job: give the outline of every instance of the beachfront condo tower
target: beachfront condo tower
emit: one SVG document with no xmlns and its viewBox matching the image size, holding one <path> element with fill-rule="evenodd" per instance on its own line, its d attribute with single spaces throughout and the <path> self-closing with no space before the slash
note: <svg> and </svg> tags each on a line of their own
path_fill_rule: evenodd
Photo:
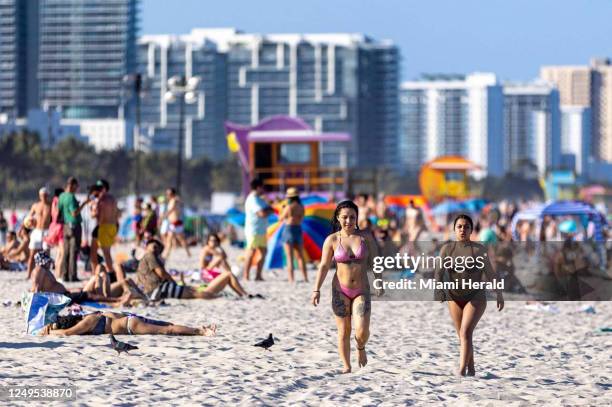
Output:
<svg viewBox="0 0 612 407">
<path fill-rule="evenodd" d="M 561 169 L 561 123 L 559 97 L 559 93 L 555 87 L 544 81 L 528 83 L 507 83 L 503 84 L 504 100 L 504 165 L 505 171 L 521 175 L 546 176 L 548 170 Z"/>
<path fill-rule="evenodd" d="M 61 107 L 63 117 L 70 119 L 107 119 L 120 117 L 123 107 L 123 89 L 122 78 L 127 74 L 134 72 L 136 67 L 136 44 L 138 32 L 138 12 L 139 0 L 39 0 L 39 42 L 38 65 L 39 96 L 41 106 Z"/>
<path fill-rule="evenodd" d="M 373 166 L 397 166 L 399 162 L 397 151 L 399 53 L 397 47 L 388 41 L 376 41 L 362 34 L 247 34 L 231 28 L 216 29 L 195 29 L 188 35 L 171 37 L 165 36 L 144 36 L 140 42 L 140 62 L 154 78 L 155 87 L 149 94 L 151 106 L 157 105 L 147 113 L 146 123 L 156 123 L 150 135 L 153 148 L 172 148 L 171 133 L 176 133 L 175 115 L 167 104 L 159 99 L 165 80 L 173 75 L 182 75 L 190 70 L 201 77 L 205 112 L 203 116 L 190 113 L 186 119 L 193 127 L 185 145 L 192 144 L 192 156 L 205 155 L 214 158 L 224 157 L 225 152 L 218 151 L 219 146 L 224 148 L 222 118 L 245 125 L 252 125 L 269 116 L 286 115 L 302 118 L 318 132 L 349 132 L 353 138 L 346 154 L 342 154 L 345 144 L 324 143 L 320 152 L 321 163 L 327 166 L 340 165 L 341 157 L 347 157 L 348 165 Z"/>
<path fill-rule="evenodd" d="M 503 156 L 503 91 L 494 74 L 486 73 L 475 73 L 467 76 L 438 74 L 432 75 L 424 75 L 421 80 L 402 83 L 400 91 L 400 104 L 401 118 L 399 147 L 402 167 L 412 173 L 417 172 L 423 164 L 440 156 L 460 156 L 469 160 L 482 167 L 481 171 L 474 172 L 474 176 L 481 177 L 486 175 L 499 176 L 504 175 Z"/>
<path fill-rule="evenodd" d="M 38 26 L 37 22 L 38 0 L 0 0 L 0 115 L 4 116 L 0 122 L 25 116 L 28 109 L 38 106 L 38 96 L 36 82 L 37 40 Z"/>
</svg>

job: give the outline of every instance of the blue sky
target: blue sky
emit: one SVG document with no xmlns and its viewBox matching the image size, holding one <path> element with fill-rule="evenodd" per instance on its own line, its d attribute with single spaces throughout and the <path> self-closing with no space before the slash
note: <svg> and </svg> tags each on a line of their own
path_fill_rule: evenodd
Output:
<svg viewBox="0 0 612 407">
<path fill-rule="evenodd" d="M 464 73 L 475 71 L 493 71 L 503 79 L 527 80 L 537 76 L 542 64 L 587 64 L 591 56 L 612 56 L 612 0 L 355 0 L 142 0 L 142 34 L 186 33 L 195 27 L 235 27 L 247 32 L 277 33 L 300 32 L 362 32 L 378 39 L 392 39 L 401 49 L 403 80 L 414 79 L 424 72 Z"/>
</svg>

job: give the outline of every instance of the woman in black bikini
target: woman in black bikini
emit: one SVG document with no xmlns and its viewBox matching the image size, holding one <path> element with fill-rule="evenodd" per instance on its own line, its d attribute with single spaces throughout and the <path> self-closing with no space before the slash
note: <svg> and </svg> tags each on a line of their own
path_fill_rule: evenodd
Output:
<svg viewBox="0 0 612 407">
<path fill-rule="evenodd" d="M 441 292 L 444 297 L 441 301 L 448 301 L 449 312 L 460 340 L 460 362 L 458 375 L 465 376 L 475 376 L 473 341 L 473 332 L 479 320 L 486 310 L 487 302 L 484 289 L 477 289 L 461 288 L 463 281 L 479 282 L 484 281 L 483 272 L 491 282 L 495 277 L 495 273 L 489 261 L 486 247 L 478 243 L 469 241 L 474 226 L 472 220 L 468 215 L 461 214 L 455 220 L 453 226 L 457 241 L 446 243 L 442 248 L 439 255 L 443 261 L 448 257 L 455 259 L 454 268 L 444 270 L 440 268 L 436 269 L 435 278 L 438 282 L 448 280 L 457 284 L 457 288 Z M 505 305 L 501 291 L 497 291 L 497 307 L 500 312 Z M 462 266 L 455 260 L 463 256 Z M 464 262 L 469 258 L 475 259 L 468 265 Z M 447 280 L 442 276 L 445 272 L 448 276 Z"/>
<path fill-rule="evenodd" d="M 200 328 L 194 328 L 173 324 L 168 322 L 149 319 L 131 314 L 127 314 L 110 312 L 97 312 L 85 316 L 77 315 L 72 315 L 59 317 L 56 323 L 46 325 L 42 330 L 41 335 L 55 335 L 59 336 L 78 335 L 93 335 L 112 334 L 119 335 L 124 334 L 135 335 L 139 334 L 156 335 L 188 335 L 211 336 L 215 335 L 216 331 L 216 325 L 204 326 Z"/>
<path fill-rule="evenodd" d="M 355 323 L 355 337 L 359 358 L 359 366 L 364 366 L 368 363 L 365 347 L 369 337 L 369 327 L 371 308 L 370 292 L 367 271 L 373 262 L 373 258 L 377 255 L 377 247 L 370 233 L 361 232 L 357 229 L 358 207 L 351 201 L 343 201 L 337 205 L 332 221 L 332 234 L 327 237 L 323 245 L 321 262 L 319 268 L 311 301 L 314 306 L 318 305 L 320 298 L 320 288 L 334 259 L 338 268 L 332 282 L 332 307 L 335 317 L 338 330 L 338 349 L 340 357 L 344 365 L 343 373 L 351 372 L 350 355 L 351 322 Z M 354 321 L 350 320 L 353 315 Z"/>
</svg>

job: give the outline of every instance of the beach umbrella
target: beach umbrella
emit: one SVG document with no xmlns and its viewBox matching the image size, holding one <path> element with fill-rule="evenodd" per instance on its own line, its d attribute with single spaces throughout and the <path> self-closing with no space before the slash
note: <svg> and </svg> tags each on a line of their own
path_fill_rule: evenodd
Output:
<svg viewBox="0 0 612 407">
<path fill-rule="evenodd" d="M 61 310 L 71 302 L 70 298 L 58 293 L 41 292 L 39 293 L 25 293 L 22 299 L 22 308 L 25 312 L 26 320 L 26 332 L 33 335 L 37 335 L 44 326 L 57 320 L 57 316 Z"/>
<path fill-rule="evenodd" d="M 514 238 L 518 240 L 518 235 L 517 226 L 519 222 L 524 220 L 531 221 L 536 221 L 538 229 L 544 216 L 576 216 L 587 221 L 593 221 L 595 227 L 594 238 L 595 241 L 604 241 L 603 230 L 607 223 L 606 218 L 595 208 L 591 205 L 580 201 L 555 201 L 545 204 L 540 204 L 528 209 L 518 212 L 514 217 L 511 224 L 512 233 Z"/>
<path fill-rule="evenodd" d="M 461 206 L 463 206 L 465 210 L 474 213 L 478 213 L 482 211 L 485 207 L 487 205 L 487 201 L 484 199 L 479 198 L 475 198 L 473 199 L 469 199 L 462 202 L 461 201 Z"/>
<path fill-rule="evenodd" d="M 432 210 L 432 214 L 435 216 L 448 215 L 446 214 L 466 211 L 466 209 L 461 202 L 453 201 L 445 201 L 435 206 Z"/>
<path fill-rule="evenodd" d="M 320 199 L 307 196 L 301 199 L 305 209 L 305 215 L 302 225 L 302 234 L 306 261 L 312 261 L 320 259 L 323 244 L 326 238 L 331 232 L 331 221 L 336 205 Z M 279 223 L 276 217 L 276 221 L 269 226 L 267 231 L 268 243 L 268 248 L 264 264 L 264 268 L 269 269 L 282 268 L 285 262 L 283 245 L 281 239 L 282 233 L 285 227 L 284 223 Z M 275 211 L 280 211 L 281 207 L 275 207 Z"/>
</svg>

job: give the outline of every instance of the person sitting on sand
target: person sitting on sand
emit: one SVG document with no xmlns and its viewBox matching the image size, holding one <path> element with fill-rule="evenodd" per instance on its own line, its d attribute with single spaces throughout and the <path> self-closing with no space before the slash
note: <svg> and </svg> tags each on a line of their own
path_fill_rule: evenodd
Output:
<svg viewBox="0 0 612 407">
<path fill-rule="evenodd" d="M 460 357 L 458 375 L 463 376 L 475 376 L 473 334 L 476 326 L 486 309 L 487 301 L 484 289 L 476 288 L 461 288 L 466 284 L 484 281 L 483 274 L 492 282 L 497 276 L 490 263 L 487 250 L 482 244 L 470 241 L 470 236 L 473 230 L 473 221 L 468 215 L 462 214 L 455 218 L 453 225 L 457 241 L 448 242 L 441 248 L 439 257 L 443 259 L 450 257 L 454 259 L 462 258 L 461 270 L 458 263 L 454 268 L 444 269 L 438 266 L 435 271 L 435 278 L 437 282 L 447 281 L 454 282 L 458 288 L 446 290 L 440 290 L 435 293 L 442 302 L 448 301 L 448 308 L 460 342 Z M 501 291 L 497 291 L 497 307 L 500 312 L 504 307 L 504 299 Z M 472 263 L 474 265 L 469 268 L 468 263 Z M 444 279 L 444 272 L 448 278 Z"/>
<path fill-rule="evenodd" d="M 8 231 L 6 237 L 6 241 L 4 245 L 0 250 L 0 255 L 5 256 L 3 257 L 8 257 L 8 253 L 12 250 L 17 248 L 19 245 L 19 241 L 17 240 L 17 236 L 16 232 L 12 231 Z"/>
<path fill-rule="evenodd" d="M 30 251 L 29 246 L 30 238 L 30 234 L 31 230 L 24 225 L 22 225 L 17 235 L 19 239 L 17 245 L 12 248 L 5 256 L 8 261 L 15 262 L 23 263 L 25 266 L 29 257 Z"/>
<path fill-rule="evenodd" d="M 9 253 L 13 253 L 20 245 L 18 240 L 17 235 L 13 230 L 7 233 L 7 240 L 4 246 L 0 250 L 0 270 L 19 271 L 25 271 L 27 266 L 26 266 L 25 262 L 14 261 L 9 258 Z"/>
<path fill-rule="evenodd" d="M 113 281 L 112 277 L 112 273 L 108 271 L 108 267 L 104 264 L 99 264 L 94 274 L 86 284 L 83 291 L 91 294 L 100 295 L 106 297 L 122 297 L 128 293 L 132 293 L 131 302 L 142 299 L 145 303 L 149 300 L 147 297 L 132 279 L 128 278 L 120 281 Z"/>
<path fill-rule="evenodd" d="M 357 229 L 358 207 L 351 201 L 346 200 L 338 204 L 331 221 L 332 225 L 332 233 L 326 239 L 323 245 L 321 262 L 319 267 L 311 300 L 313 305 L 318 306 L 320 299 L 320 289 L 334 259 L 337 266 L 337 271 L 332 281 L 332 308 L 335 318 L 338 331 L 338 351 L 344 367 L 342 373 L 351 373 L 350 352 L 351 323 L 355 323 L 355 340 L 357 345 L 359 366 L 364 366 L 368 363 L 365 347 L 369 337 L 369 329 L 371 309 L 370 287 L 367 272 L 372 267 L 373 259 L 378 254 L 377 245 L 370 232 L 364 232 Z"/>
<path fill-rule="evenodd" d="M 215 278 L 205 289 L 200 291 L 194 287 L 177 284 L 172 277 L 166 270 L 160 257 L 164 249 L 162 243 L 156 239 L 150 239 L 146 245 L 146 252 L 144 256 L 139 262 L 137 272 L 138 284 L 144 288 L 144 292 L 148 295 L 150 300 L 156 301 L 162 299 L 168 298 L 187 299 L 211 299 L 216 298 L 221 291 L 228 285 L 240 296 L 247 295 L 246 291 L 242 288 L 235 276 L 230 271 L 225 271 Z"/>
<path fill-rule="evenodd" d="M 220 239 L 218 235 L 214 233 L 212 233 L 207 236 L 206 243 L 202 248 L 200 259 L 200 268 L 204 274 L 208 276 L 207 280 L 211 280 L 221 274 L 222 270 L 231 272 L 231 268 L 227 260 L 227 256 L 220 243 Z"/>
<path fill-rule="evenodd" d="M 179 335 L 202 336 L 214 336 L 216 332 L 216 325 L 213 324 L 199 328 L 194 328 L 146 318 L 131 314 L 108 312 L 96 312 L 85 316 L 77 315 L 59 316 L 56 322 L 45 326 L 41 331 L 41 335 L 67 336 L 74 335 L 96 335 L 109 334 L 120 335 L 124 334 L 133 335 Z"/>
<path fill-rule="evenodd" d="M 94 292 L 88 292 L 84 290 L 70 291 L 61 283 L 57 281 L 51 270 L 54 270 L 54 263 L 48 253 L 43 251 L 35 254 L 34 259 L 35 266 L 32 276 L 32 281 L 31 292 L 47 292 L 63 294 L 71 299 L 74 303 L 81 303 L 86 301 L 101 302 L 109 303 L 114 306 L 119 307 L 127 305 L 132 299 L 132 295 L 129 291 L 121 297 L 116 298 L 100 295 Z"/>
</svg>

